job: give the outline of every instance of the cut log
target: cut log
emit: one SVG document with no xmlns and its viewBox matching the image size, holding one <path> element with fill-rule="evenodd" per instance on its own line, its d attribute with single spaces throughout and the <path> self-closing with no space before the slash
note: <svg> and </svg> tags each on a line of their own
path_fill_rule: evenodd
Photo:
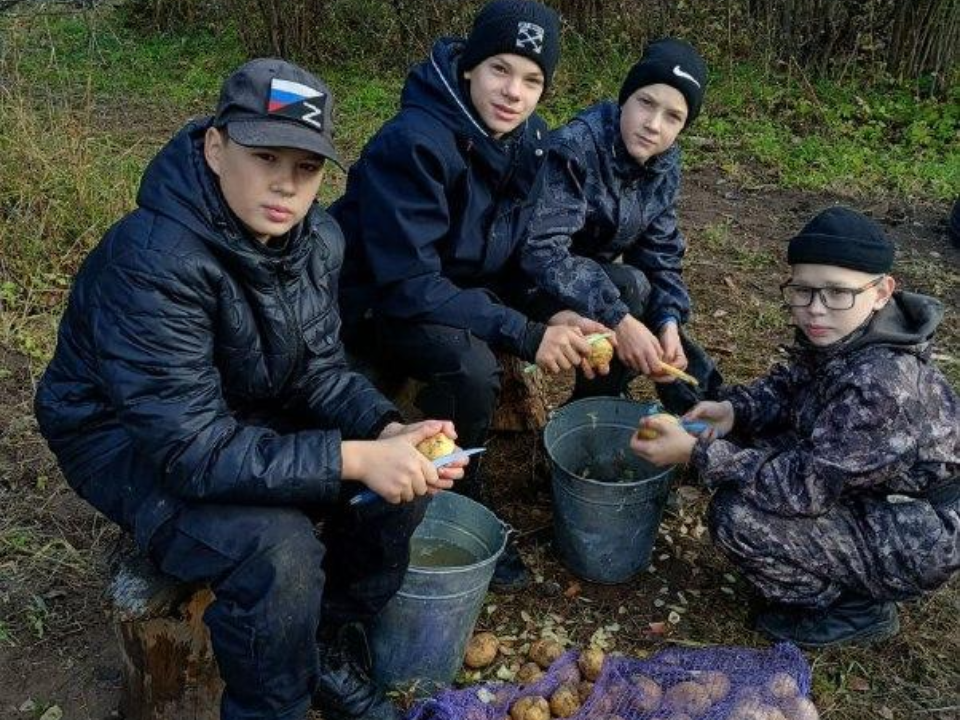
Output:
<svg viewBox="0 0 960 720">
<path fill-rule="evenodd" d="M 126 545 L 111 560 L 113 577 L 107 592 L 122 658 L 122 685 L 120 711 L 125 720 L 217 720 L 220 716 L 220 697 L 223 686 L 213 654 L 208 630 L 203 622 L 203 613 L 215 597 L 209 588 L 183 584 L 159 572 L 152 562 Z"/>
</svg>

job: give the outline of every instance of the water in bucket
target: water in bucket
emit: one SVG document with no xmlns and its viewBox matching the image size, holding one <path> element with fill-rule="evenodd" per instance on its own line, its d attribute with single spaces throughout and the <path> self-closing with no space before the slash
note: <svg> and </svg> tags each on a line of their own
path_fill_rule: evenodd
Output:
<svg viewBox="0 0 960 720">
<path fill-rule="evenodd" d="M 659 405 L 607 397 L 595 397 L 572 402 L 555 412 L 544 431 L 544 442 L 551 464 L 556 549 L 562 562 L 579 576 L 595 582 L 612 584 L 626 581 L 648 566 L 673 474 L 673 468 L 659 468 L 634 455 L 629 449 L 629 442 L 641 419 L 660 410 Z"/>
<path fill-rule="evenodd" d="M 370 633 L 374 677 L 389 688 L 416 685 L 417 692 L 428 693 L 452 682 L 461 665 L 467 644 L 482 606 L 497 561 L 507 542 L 507 528 L 489 509 L 467 497 L 450 492 L 441 492 L 432 499 L 424 518 L 411 539 L 411 563 L 400 589 L 374 621 Z"/>
</svg>

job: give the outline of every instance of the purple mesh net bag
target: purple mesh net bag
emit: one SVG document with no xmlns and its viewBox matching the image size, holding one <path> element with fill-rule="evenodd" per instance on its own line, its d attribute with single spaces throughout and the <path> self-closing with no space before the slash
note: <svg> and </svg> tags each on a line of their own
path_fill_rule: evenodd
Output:
<svg viewBox="0 0 960 720">
<path fill-rule="evenodd" d="M 801 652 L 788 642 L 766 649 L 723 647 L 691 650 L 671 647 L 643 660 L 617 656 L 607 658 L 590 694 L 570 720 L 817 720 L 816 710 L 808 698 L 811 682 L 810 669 Z M 540 696 L 548 700 L 561 685 L 581 680 L 577 664 L 578 652 L 570 651 L 559 658 L 538 682 L 524 686 L 493 683 L 446 691 L 413 706 L 405 720 L 509 720 L 511 706 L 524 696 Z"/>
</svg>

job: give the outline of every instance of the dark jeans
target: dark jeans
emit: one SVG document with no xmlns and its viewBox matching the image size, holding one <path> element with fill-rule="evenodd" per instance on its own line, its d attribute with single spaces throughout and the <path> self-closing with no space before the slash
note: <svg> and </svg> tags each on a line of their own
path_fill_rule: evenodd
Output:
<svg viewBox="0 0 960 720">
<path fill-rule="evenodd" d="M 318 670 L 317 634 L 321 625 L 334 625 L 354 621 L 369 621 L 399 589 L 409 561 L 409 539 L 425 513 L 427 499 L 396 506 L 380 502 L 350 509 L 345 503 L 334 508 L 264 507 L 197 503 L 186 508 L 157 531 L 150 544 L 150 556 L 162 571 L 185 582 L 209 583 L 216 597 L 204 615 L 225 689 L 221 701 L 221 717 L 227 720 L 300 720 L 309 708 Z M 323 519 L 319 535 L 314 522 Z"/>
<path fill-rule="evenodd" d="M 695 387 L 680 381 L 669 383 L 654 383 L 659 400 L 669 412 L 680 415 L 684 413 L 701 400 L 713 399 L 722 383 L 722 378 L 714 362 L 702 347 L 693 341 L 681 328 L 680 333 L 681 343 L 688 361 L 686 372 L 699 380 L 699 386 Z M 643 272 L 629 265 L 608 263 L 601 266 L 620 291 L 621 298 L 629 308 L 631 315 L 643 321 L 652 287 Z M 578 371 L 571 400 L 597 396 L 628 396 L 628 385 L 638 374 L 614 357 L 609 374 L 589 381 Z"/>
</svg>

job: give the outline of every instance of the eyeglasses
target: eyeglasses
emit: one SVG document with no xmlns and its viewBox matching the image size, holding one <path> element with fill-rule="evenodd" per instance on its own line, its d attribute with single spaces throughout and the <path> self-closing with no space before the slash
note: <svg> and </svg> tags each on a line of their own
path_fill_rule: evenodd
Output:
<svg viewBox="0 0 960 720">
<path fill-rule="evenodd" d="M 786 305 L 793 308 L 809 307 L 813 302 L 814 297 L 818 297 L 825 308 L 833 310 L 848 310 L 854 307 L 857 296 L 880 283 L 887 276 L 883 275 L 858 288 L 831 287 L 813 287 L 794 284 L 787 282 L 780 286 L 781 294 Z"/>
</svg>

